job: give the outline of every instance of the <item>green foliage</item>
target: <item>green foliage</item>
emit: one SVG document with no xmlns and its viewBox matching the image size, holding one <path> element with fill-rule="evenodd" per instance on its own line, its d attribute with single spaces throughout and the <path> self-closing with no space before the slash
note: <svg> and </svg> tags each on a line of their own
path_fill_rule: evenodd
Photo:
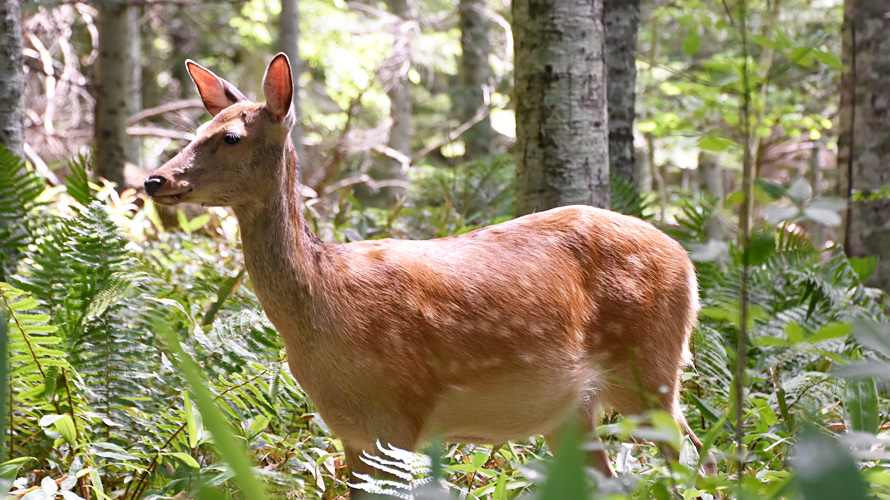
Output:
<svg viewBox="0 0 890 500">
<path fill-rule="evenodd" d="M 10 151 L 0 144 L 0 276 L 5 276 L 8 271 L 14 269 L 16 262 L 20 255 L 19 250 L 30 244 L 33 231 L 32 225 L 33 208 L 44 188 L 44 182 L 29 169 Z"/>
<path fill-rule="evenodd" d="M 428 457 L 386 447 L 367 461 L 399 478 L 385 483 L 367 477 L 363 489 L 419 498 L 648 498 L 885 498 L 890 482 L 886 453 L 890 343 L 882 295 L 861 284 L 875 269 L 875 259 L 847 259 L 839 248 L 810 240 L 812 228 L 837 226 L 840 205 L 803 180 L 801 166 L 778 164 L 772 155 L 814 140 L 832 148 L 837 103 L 833 96 L 839 73 L 839 8 L 816 8 L 801 0 L 777 3 L 749 0 L 748 59 L 741 54 L 735 8 L 742 4 L 680 0 L 655 6 L 641 32 L 639 131 L 652 141 L 652 157 L 666 197 L 656 199 L 613 177 L 612 209 L 653 220 L 688 248 L 696 263 L 703 309 L 693 340 L 693 364 L 684 375 L 684 410 L 693 428 L 718 458 L 720 471 L 714 479 L 697 477 L 700 457 L 663 413 L 628 419 L 609 415 L 599 432 L 622 477 L 610 481 L 585 472 L 580 450 L 591 444 L 569 431 L 555 461 L 541 438 L 498 446 L 430 447 Z M 9 280 L 0 284 L 0 330 L 8 329 L 9 422 L 8 461 L 0 465 L 0 495 L 41 490 L 70 498 L 249 498 L 256 496 L 332 499 L 347 491 L 342 446 L 328 431 L 286 367 L 282 343 L 262 312 L 245 272 L 231 217 L 217 211 L 195 215 L 177 211 L 178 230 L 164 231 L 152 204 L 129 208 L 88 181 L 89 157 L 71 161 L 63 195 L 6 151 L 0 152 L 0 264 Z M 435 0 L 413 3 L 421 21 L 410 54 L 393 55 L 389 19 L 371 4 L 301 0 L 303 74 L 298 76 L 306 136 L 321 158 L 362 135 L 378 133 L 389 107 L 383 65 L 406 66 L 414 101 L 414 148 L 438 145 L 457 124 L 448 90 L 457 68 L 459 32 L 452 24 L 455 3 Z M 311 221 L 324 240 L 343 241 L 390 236 L 420 238 L 458 234 L 512 217 L 514 171 L 510 155 L 457 163 L 457 142 L 424 158 L 408 172 L 414 188 L 405 205 L 379 208 L 347 189 L 330 193 L 331 217 L 319 210 Z M 195 57 L 257 96 L 260 53 L 271 50 L 276 6 L 253 1 L 237 5 L 207 4 L 146 12 L 158 34 L 145 61 L 146 107 L 161 99 L 151 89 L 171 87 L 184 39 Z M 709 152 L 736 178 L 741 146 L 742 63 L 751 67 L 752 125 L 763 173 L 783 180 L 757 179 L 754 201 L 767 217 L 756 224 L 747 250 L 739 248 L 727 217 L 740 206 L 738 192 L 724 197 L 678 187 L 678 174 L 688 181 L 699 151 Z M 743 370 L 743 407 L 735 409 L 732 366 L 738 361 L 742 262 L 751 264 L 746 325 L 751 344 Z M 342 174 L 365 173 L 371 153 L 344 158 Z M 740 414 L 748 462 L 735 463 L 735 415 Z M 492 89 L 492 104 L 509 107 L 507 83 Z M 887 198 L 886 187 L 854 194 L 855 199 Z M 667 461 L 657 446 L 679 447 L 679 461 Z M 512 72 L 508 59 L 502 60 L 492 57 L 498 77 Z M 189 33 L 178 18 L 215 29 Z M 76 42 L 91 51 L 89 35 Z M 782 5 L 775 18 L 766 7 Z M 664 218 L 651 217 L 662 206 Z"/>
</svg>

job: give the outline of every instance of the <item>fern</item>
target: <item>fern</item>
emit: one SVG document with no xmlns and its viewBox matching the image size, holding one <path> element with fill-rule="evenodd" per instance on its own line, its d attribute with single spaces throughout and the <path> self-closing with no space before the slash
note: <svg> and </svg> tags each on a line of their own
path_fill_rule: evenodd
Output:
<svg viewBox="0 0 890 500">
<path fill-rule="evenodd" d="M 24 165 L 20 159 L 2 145 L 0 145 L 0 277 L 5 276 L 13 270 L 20 255 L 21 249 L 32 243 L 34 235 L 32 213 L 38 198 L 44 189 L 45 181 Z"/>
<path fill-rule="evenodd" d="M 74 415 L 75 419 L 71 422 L 75 430 L 82 425 L 86 408 L 81 399 L 71 393 L 70 381 L 80 379 L 72 365 L 68 362 L 62 339 L 56 335 L 57 328 L 49 323 L 49 316 L 40 312 L 40 306 L 37 301 L 23 290 L 17 289 L 6 283 L 0 281 L 0 303 L 9 318 L 9 353 L 10 405 L 8 419 L 11 429 L 9 448 L 12 452 L 17 446 L 20 455 L 42 456 L 41 450 L 33 447 L 38 443 L 33 443 L 24 448 L 32 435 L 44 433 L 40 426 L 41 416 L 68 414 Z M 66 403 L 73 400 L 80 403 L 74 406 L 59 403 L 60 395 Z"/>
<path fill-rule="evenodd" d="M 132 397 L 144 392 L 144 380 L 156 378 L 155 353 L 151 346 L 152 332 L 131 312 L 140 308 L 133 296 L 143 275 L 136 267 L 138 263 L 127 248 L 128 243 L 101 204 L 94 201 L 88 206 L 75 208 L 76 217 L 58 220 L 28 251 L 22 267 L 12 281 L 35 298 L 56 327 L 68 360 L 85 381 L 79 386 L 83 396 L 94 402 L 94 409 L 102 416 L 92 431 L 111 437 L 114 429 L 124 429 L 133 425 L 130 408 L 152 404 L 143 398 Z"/>
<path fill-rule="evenodd" d="M 610 175 L 610 186 L 611 210 L 643 219 L 651 219 L 652 215 L 651 208 L 651 201 L 643 197 L 634 183 L 615 175 Z"/>
</svg>

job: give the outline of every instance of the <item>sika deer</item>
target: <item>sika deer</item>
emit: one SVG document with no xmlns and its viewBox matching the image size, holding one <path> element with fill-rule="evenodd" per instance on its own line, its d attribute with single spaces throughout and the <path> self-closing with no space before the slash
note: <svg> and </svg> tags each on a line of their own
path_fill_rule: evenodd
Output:
<svg viewBox="0 0 890 500">
<path fill-rule="evenodd" d="M 427 241 L 385 240 L 332 244 L 320 241 L 307 227 L 301 209 L 297 179 L 298 160 L 288 133 L 295 120 L 291 108 L 293 85 L 288 57 L 280 53 L 271 62 L 262 81 L 266 104 L 253 103 L 229 83 L 190 60 L 186 65 L 213 120 L 198 128 L 196 139 L 145 181 L 145 190 L 158 204 L 175 205 L 179 202 L 232 207 L 240 224 L 246 265 L 259 301 L 284 340 L 291 370 L 330 428 L 342 439 L 351 472 L 375 472 L 359 458 L 362 451 L 374 454 L 376 441 L 411 450 L 432 435 L 456 442 L 497 443 L 555 432 L 568 411 L 576 413 L 589 431 L 594 428 L 597 409 L 604 404 L 628 415 L 656 407 L 668 411 L 697 447 L 702 445 L 689 427 L 679 407 L 680 373 L 688 356 L 688 341 L 698 309 L 697 285 L 692 263 L 680 245 L 643 220 L 585 206 L 560 207 L 461 235 Z M 605 451 L 593 452 L 592 460 L 606 476 L 615 476 Z M 705 468 L 715 470 L 712 459 Z"/>
</svg>

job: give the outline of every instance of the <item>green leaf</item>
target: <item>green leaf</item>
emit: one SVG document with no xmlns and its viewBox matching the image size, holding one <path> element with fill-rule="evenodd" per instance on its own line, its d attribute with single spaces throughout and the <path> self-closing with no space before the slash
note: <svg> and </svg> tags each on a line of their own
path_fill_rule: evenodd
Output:
<svg viewBox="0 0 890 500">
<path fill-rule="evenodd" d="M 832 323 L 822 327 L 815 333 L 807 339 L 807 342 L 814 344 L 828 340 L 843 338 L 849 336 L 853 329 L 853 325 L 849 323 Z"/>
<path fill-rule="evenodd" d="M 705 151 L 718 152 L 722 152 L 727 150 L 732 147 L 737 146 L 736 142 L 727 138 L 715 136 L 705 136 L 699 141 L 698 146 L 701 149 Z"/>
<path fill-rule="evenodd" d="M 845 390 L 845 411 L 848 429 L 876 434 L 879 430 L 881 422 L 879 407 L 879 396 L 876 381 L 872 378 L 847 380 Z"/>
<path fill-rule="evenodd" d="M 764 262 L 774 253 L 776 246 L 775 237 L 772 232 L 764 232 L 755 235 L 750 239 L 748 247 L 745 250 L 748 265 L 752 266 L 756 266 L 760 265 Z"/>
<path fill-rule="evenodd" d="M 689 488 L 683 491 L 682 496 L 684 500 L 693 500 L 697 498 L 701 498 L 701 492 L 694 488 Z"/>
<path fill-rule="evenodd" d="M 186 234 L 191 234 L 205 226 L 211 219 L 210 215 L 206 213 L 197 216 L 190 220 L 187 219 L 184 212 L 181 209 L 177 214 L 180 226 Z"/>
<path fill-rule="evenodd" d="M 833 68 L 842 70 L 844 69 L 844 65 L 840 58 L 834 54 L 829 53 L 821 50 L 812 49 L 811 53 L 816 59 L 825 64 Z"/>
<path fill-rule="evenodd" d="M 854 337 L 863 345 L 876 350 L 886 356 L 890 357 L 890 325 L 885 324 L 874 320 L 859 320 L 854 323 Z"/>
<path fill-rule="evenodd" d="M 848 261 L 854 271 L 859 277 L 860 281 L 866 281 L 876 271 L 878 261 L 876 256 L 870 256 L 872 257 L 853 258 L 849 258 Z"/>
<path fill-rule="evenodd" d="M 69 415 L 51 415 L 49 420 L 45 417 L 40 419 L 40 426 L 47 427 L 50 425 L 54 426 L 56 429 L 62 436 L 65 441 L 72 445 L 76 445 L 76 429 L 73 421 Z M 49 425 L 44 425 L 44 422 L 49 422 Z"/>
<path fill-rule="evenodd" d="M 263 500 L 268 498 L 265 487 L 260 483 L 255 474 L 244 445 L 236 437 L 235 430 L 225 418 L 223 413 L 216 405 L 210 393 L 206 387 L 207 382 L 194 360 L 184 352 L 174 332 L 168 328 L 162 328 L 161 333 L 175 359 L 179 361 L 180 367 L 196 399 L 197 406 L 203 417 L 204 424 L 213 437 L 215 446 L 224 460 L 229 464 L 235 474 L 233 479 L 247 499 L 252 500 Z"/>
<path fill-rule="evenodd" d="M 44 392 L 45 399 L 48 404 L 52 403 L 55 394 L 56 384 L 58 379 L 59 367 L 57 366 L 51 366 L 46 369 Z"/>
<path fill-rule="evenodd" d="M 793 62 L 801 66 L 805 67 L 809 67 L 813 64 L 811 52 L 812 52 L 812 49 L 808 47 L 799 47 L 789 52 L 789 59 Z"/>
<path fill-rule="evenodd" d="M 242 269 L 236 276 L 227 278 L 220 287 L 217 293 L 217 298 L 204 316 L 203 321 L 204 326 L 212 324 L 220 308 L 228 297 L 230 296 L 235 287 L 241 280 L 245 273 L 245 269 Z"/>
<path fill-rule="evenodd" d="M 180 452 L 166 452 L 161 455 L 174 457 L 182 462 L 186 465 L 193 468 L 197 469 L 201 468 L 199 464 L 193 457 L 186 453 Z"/>
<path fill-rule="evenodd" d="M 755 187 L 761 190 L 765 195 L 773 200 L 777 200 L 785 195 L 785 187 L 780 183 L 767 179 L 759 179 L 755 179 Z"/>
<path fill-rule="evenodd" d="M 505 472 L 501 471 L 498 478 L 495 489 L 492 495 L 492 500 L 507 500 L 506 477 Z"/>
<path fill-rule="evenodd" d="M 0 498 L 6 498 L 11 489 L 21 467 L 27 462 L 36 459 L 32 457 L 19 457 L 0 464 Z"/>
<path fill-rule="evenodd" d="M 477 452 L 471 455 L 470 458 L 471 464 L 477 469 L 481 469 L 485 464 L 488 460 L 490 454 L 486 452 L 481 453 Z"/>
<path fill-rule="evenodd" d="M 803 210 L 804 215 L 807 219 L 824 225 L 830 227 L 837 227 L 841 225 L 842 220 L 839 214 L 832 210 L 810 206 L 806 206 Z"/>
<path fill-rule="evenodd" d="M 854 459 L 835 439 L 820 432 L 811 426 L 807 426 L 804 430 L 798 446 L 794 450 L 793 461 L 797 474 L 797 484 L 803 497 L 807 500 L 864 500 L 868 498 L 867 489 Z"/>
<path fill-rule="evenodd" d="M 550 466 L 547 480 L 541 489 L 541 500 L 579 500 L 588 499 L 589 493 L 585 472 L 586 464 L 585 455 L 581 448 L 582 437 L 576 426 L 569 424 L 564 427 L 560 441 L 560 445 Z"/>
<path fill-rule="evenodd" d="M 752 33 L 748 35 L 749 39 L 755 43 L 762 46 L 769 47 L 775 49 L 779 49 L 782 47 L 779 43 L 764 36 Z"/>
<path fill-rule="evenodd" d="M 804 339 L 804 330 L 802 326 L 798 323 L 794 321 L 789 321 L 785 327 L 785 331 L 787 338 L 790 343 L 795 344 L 802 342 Z"/>
<path fill-rule="evenodd" d="M 11 401 L 7 398 L 7 394 L 9 387 L 9 366 L 8 362 L 9 352 L 9 347 L 7 314 L 4 309 L 0 309 L 0 400 L 3 402 L 0 406 L 0 449 L 5 449 L 5 438 L 7 435 L 7 427 L 8 423 L 6 420 L 8 412 L 6 406 Z M 4 476 L 1 468 L 0 470 L 0 498 L 5 498 L 8 488 L 4 492 L 2 483 Z"/>
<path fill-rule="evenodd" d="M 698 32 L 698 25 L 694 24 L 690 30 L 683 44 L 683 49 L 685 53 L 689 56 L 693 56 L 699 52 L 701 48 L 701 43 L 700 38 Z"/>
<path fill-rule="evenodd" d="M 194 413 L 191 402 L 190 396 L 188 390 L 183 391 L 184 403 L 183 409 L 186 420 L 186 428 L 189 448 L 194 449 L 197 445 L 199 436 L 197 430 Z"/>
<path fill-rule="evenodd" d="M 787 196 L 793 201 L 799 204 L 802 204 L 812 198 L 812 189 L 807 181 L 801 177 L 798 177 L 791 185 L 788 189 Z"/>
<path fill-rule="evenodd" d="M 795 220 L 801 212 L 797 205 L 771 205 L 766 207 L 765 211 L 767 216 L 767 219 L 770 224 L 777 225 L 786 220 Z"/>
<path fill-rule="evenodd" d="M 681 446 L 683 436 L 676 422 L 670 414 L 664 411 L 653 411 L 651 415 L 651 420 L 653 428 L 658 431 L 660 435 L 664 436 L 664 441 L 668 444 L 675 450 L 679 451 Z"/>
</svg>

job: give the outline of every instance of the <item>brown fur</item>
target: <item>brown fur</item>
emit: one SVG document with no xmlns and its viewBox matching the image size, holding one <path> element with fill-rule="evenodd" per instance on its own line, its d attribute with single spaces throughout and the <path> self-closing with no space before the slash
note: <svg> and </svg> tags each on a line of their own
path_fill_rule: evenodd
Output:
<svg viewBox="0 0 890 500">
<path fill-rule="evenodd" d="M 247 102 L 222 79 L 189 62 L 202 96 L 216 117 L 199 129 L 197 139 L 151 177 L 164 184 L 149 190 L 160 204 L 184 202 L 232 206 L 241 226 L 246 263 L 257 297 L 286 344 L 290 369 L 332 430 L 342 439 L 352 472 L 374 472 L 357 457 L 361 450 L 374 454 L 376 440 L 409 449 L 434 436 L 457 442 L 495 443 L 555 432 L 567 413 L 575 411 L 591 430 L 600 404 L 630 415 L 653 407 L 667 410 L 700 448 L 679 409 L 679 377 L 698 309 L 694 268 L 681 246 L 645 221 L 584 205 L 554 209 L 457 236 L 428 241 L 380 240 L 337 245 L 322 242 L 307 230 L 298 200 L 296 155 L 289 139 L 290 68 L 281 54 L 271 64 L 264 82 L 267 104 Z M 591 457 L 605 475 L 614 475 L 605 452 Z M 221 141 L 226 132 L 242 137 L 236 145 Z"/>
</svg>

